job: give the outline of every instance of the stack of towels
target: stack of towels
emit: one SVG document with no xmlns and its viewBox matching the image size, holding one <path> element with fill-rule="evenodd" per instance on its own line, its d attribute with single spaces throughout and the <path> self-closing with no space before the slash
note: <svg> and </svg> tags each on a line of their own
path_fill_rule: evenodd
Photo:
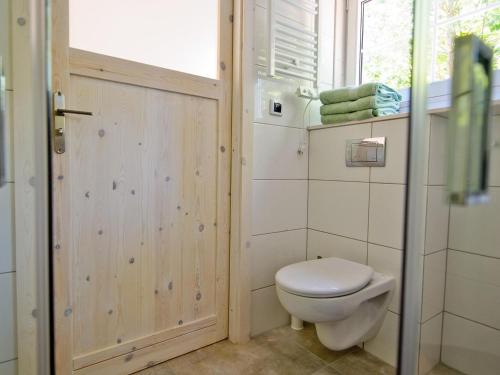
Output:
<svg viewBox="0 0 500 375">
<path fill-rule="evenodd" d="M 401 96 L 397 91 L 381 83 L 368 83 L 355 87 L 348 87 L 321 92 L 320 99 L 323 104 L 320 109 L 322 123 L 325 124 L 339 123 L 351 121 L 362 120 L 370 118 L 398 113 L 400 108 Z"/>
</svg>

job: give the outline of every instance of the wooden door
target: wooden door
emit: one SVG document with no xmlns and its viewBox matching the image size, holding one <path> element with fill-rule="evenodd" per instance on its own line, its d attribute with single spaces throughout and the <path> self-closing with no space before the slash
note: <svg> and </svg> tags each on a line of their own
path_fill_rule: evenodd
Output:
<svg viewBox="0 0 500 375">
<path fill-rule="evenodd" d="M 53 197 L 53 260 L 55 359 L 57 374 L 128 374 L 225 338 L 228 333 L 229 218 L 230 212 L 232 4 L 231 0 L 220 0 L 219 25 L 220 79 L 210 79 L 75 49 L 69 47 L 68 0 L 53 0 L 52 5 L 53 89 L 65 95 L 67 108 L 94 112 L 92 116 L 65 114 L 65 153 L 52 153 Z"/>
</svg>

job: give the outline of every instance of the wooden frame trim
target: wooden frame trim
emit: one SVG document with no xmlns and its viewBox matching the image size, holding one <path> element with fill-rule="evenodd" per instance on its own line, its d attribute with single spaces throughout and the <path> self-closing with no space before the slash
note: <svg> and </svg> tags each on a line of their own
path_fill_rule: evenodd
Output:
<svg viewBox="0 0 500 375">
<path fill-rule="evenodd" d="M 222 89 L 218 81 L 208 78 L 162 68 L 109 56 L 94 53 L 73 48 L 69 48 L 69 65 L 70 73 L 72 74 L 118 82 L 167 91 L 173 91 L 190 95 L 198 96 L 215 99 L 220 99 L 222 94 Z M 186 85 L 187 82 L 196 84 Z"/>
<path fill-rule="evenodd" d="M 217 331 L 214 326 L 210 326 L 149 346 L 138 350 L 132 353 L 124 354 L 103 362 L 98 363 L 72 372 L 72 374 L 79 375 L 93 375 L 130 374 L 143 369 L 148 368 L 172 358 L 182 355 L 189 348 L 200 348 L 208 345 L 212 342 L 216 341 L 217 335 Z"/>
<path fill-rule="evenodd" d="M 252 120 L 253 110 L 253 39 L 254 17 L 253 2 L 242 0 L 234 0 L 233 18 L 234 22 L 233 35 L 233 76 L 232 131 L 231 214 L 230 278 L 229 325 L 229 340 L 234 343 L 245 343 L 250 339 L 251 311 L 250 265 L 248 250 L 251 233 L 252 211 L 252 168 L 253 134 Z"/>
<path fill-rule="evenodd" d="M 46 12 L 45 3 L 37 0 L 17 0 L 11 2 L 10 14 L 12 39 L 12 62 L 13 102 L 12 109 L 14 157 L 15 233 L 17 315 L 17 330 L 18 374 L 50 374 L 51 357 L 49 263 L 49 244 L 50 240 L 49 227 L 49 149 L 47 105 L 46 97 L 48 81 L 45 69 L 47 61 L 45 45 L 46 27 Z"/>
<path fill-rule="evenodd" d="M 96 363 L 112 359 L 112 358 L 154 345 L 188 333 L 194 330 L 198 330 L 204 328 L 215 325 L 217 321 L 216 316 L 214 315 L 205 318 L 190 322 L 187 324 L 180 326 L 176 326 L 148 336 L 125 342 L 117 346 L 113 346 L 107 349 L 81 355 L 73 359 L 73 365 L 74 371 Z"/>
</svg>

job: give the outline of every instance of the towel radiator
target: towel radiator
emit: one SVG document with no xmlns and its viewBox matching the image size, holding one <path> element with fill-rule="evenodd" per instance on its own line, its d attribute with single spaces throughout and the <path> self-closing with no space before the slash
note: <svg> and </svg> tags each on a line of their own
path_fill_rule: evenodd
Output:
<svg viewBox="0 0 500 375">
<path fill-rule="evenodd" d="M 318 24 L 319 6 L 317 0 L 268 0 L 268 27 L 269 35 L 268 58 L 268 75 L 272 77 L 289 78 L 297 79 L 307 81 L 312 83 L 314 88 L 317 88 L 318 80 Z M 290 7 L 313 19 L 312 25 L 312 29 L 292 20 L 284 15 L 282 10 L 284 6 Z"/>
</svg>

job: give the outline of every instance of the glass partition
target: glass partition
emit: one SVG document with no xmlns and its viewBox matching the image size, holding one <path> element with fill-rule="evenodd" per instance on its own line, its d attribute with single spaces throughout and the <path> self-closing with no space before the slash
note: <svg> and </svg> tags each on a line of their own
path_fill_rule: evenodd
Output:
<svg viewBox="0 0 500 375">
<path fill-rule="evenodd" d="M 410 137 L 409 142 L 408 183 L 404 269 L 403 310 L 401 325 L 399 374 L 478 374 L 491 375 L 500 373 L 500 118 L 500 75 L 498 69 L 500 42 L 500 1 L 427 0 L 414 2 L 414 22 Z M 484 184 L 485 195 L 481 189 L 481 199 L 457 199 L 451 194 L 457 187 L 457 171 L 466 171 L 458 176 L 465 186 L 478 188 Z M 489 101 L 487 88 L 488 68 L 478 71 L 488 54 L 492 52 L 490 77 L 492 81 L 491 99 Z M 476 40 L 466 52 L 456 56 L 457 36 L 461 40 Z M 482 106 L 490 107 L 489 114 L 486 118 L 479 113 Z M 441 80 L 438 91 L 432 81 Z M 450 186 L 449 175 L 454 176 L 454 183 Z M 469 37 L 472 33 L 478 38 Z"/>
</svg>

